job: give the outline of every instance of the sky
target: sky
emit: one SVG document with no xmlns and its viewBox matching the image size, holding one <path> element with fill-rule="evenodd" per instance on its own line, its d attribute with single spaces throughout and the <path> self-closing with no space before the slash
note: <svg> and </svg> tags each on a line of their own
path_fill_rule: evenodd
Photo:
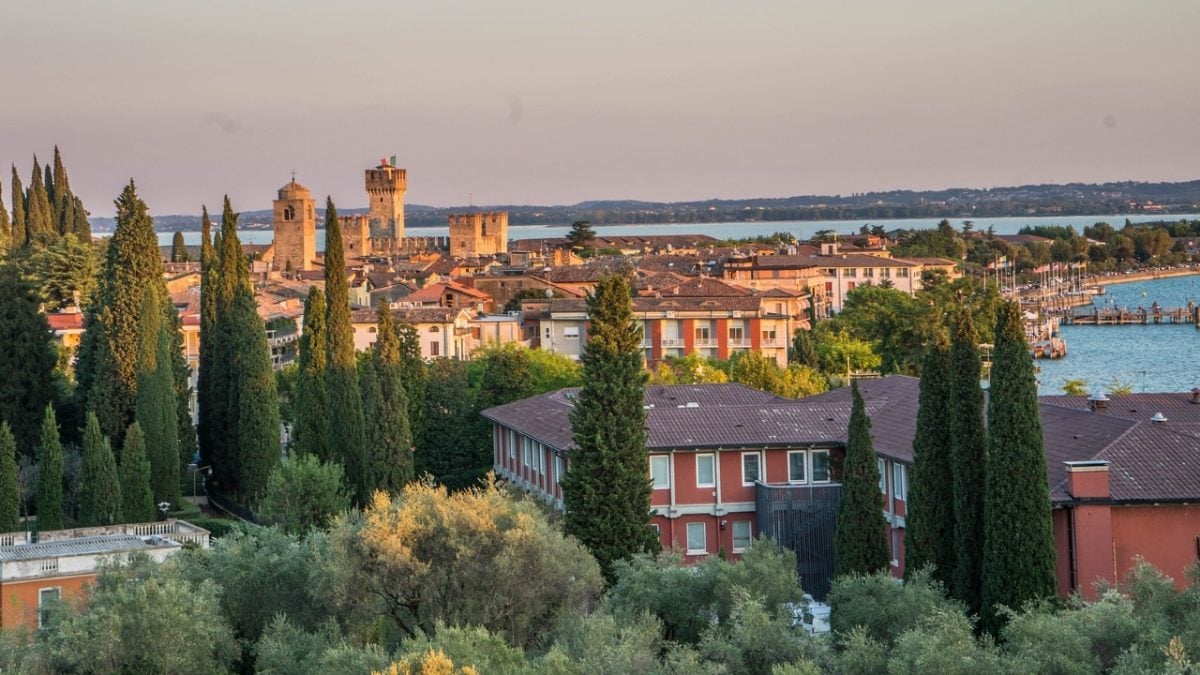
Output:
<svg viewBox="0 0 1200 675">
<path fill-rule="evenodd" d="M 195 213 L 229 194 L 237 211 L 264 209 L 290 176 L 346 209 L 365 205 L 362 171 L 393 153 L 408 172 L 408 202 L 427 205 L 566 204 L 595 199 L 690 200 L 1119 180 L 1175 181 L 1200 178 L 1200 88 L 1194 85 L 1200 58 L 1200 3 L 1193 0 L 976 0 L 738 0 L 607 0 L 603 2 L 444 0 L 421 3 L 386 0 L 210 0 L 184 3 L 158 0 L 4 0 L 0 9 L 3 104 L 0 108 L 0 161 L 15 162 L 27 184 L 33 153 L 44 161 L 59 144 L 75 190 L 95 216 L 112 215 L 112 201 L 131 176 L 154 214 Z"/>
</svg>

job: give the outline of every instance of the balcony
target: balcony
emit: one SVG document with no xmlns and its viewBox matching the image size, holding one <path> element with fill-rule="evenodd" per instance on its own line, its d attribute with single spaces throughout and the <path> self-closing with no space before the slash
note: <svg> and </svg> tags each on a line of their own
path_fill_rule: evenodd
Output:
<svg viewBox="0 0 1200 675">
<path fill-rule="evenodd" d="M 751 341 L 747 339 L 738 339 L 730 338 L 727 345 L 731 348 L 747 348 L 751 347 Z"/>
<path fill-rule="evenodd" d="M 803 588 L 822 602 L 828 593 L 834 572 L 834 538 L 838 508 L 842 487 L 840 483 L 797 485 L 756 483 L 755 496 L 757 533 L 774 539 L 782 546 L 796 553 L 797 561 L 797 572 L 802 581 Z"/>
<path fill-rule="evenodd" d="M 681 348 L 685 346 L 685 342 L 683 338 L 661 338 L 661 346 L 664 348 Z"/>
<path fill-rule="evenodd" d="M 784 346 L 779 340 L 774 338 L 768 339 L 763 338 L 760 343 L 760 347 L 765 348 L 778 348 Z"/>
<path fill-rule="evenodd" d="M 697 348 L 713 348 L 718 346 L 717 340 L 709 338 L 703 339 L 697 338 L 694 342 L 694 346 Z"/>
</svg>

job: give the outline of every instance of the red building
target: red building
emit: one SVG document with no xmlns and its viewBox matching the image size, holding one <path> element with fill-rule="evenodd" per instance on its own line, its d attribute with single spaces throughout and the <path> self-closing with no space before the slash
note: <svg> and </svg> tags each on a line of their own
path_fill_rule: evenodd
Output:
<svg viewBox="0 0 1200 675">
<path fill-rule="evenodd" d="M 677 547 L 692 561 L 722 552 L 736 559 L 753 538 L 765 533 L 796 552 L 805 588 L 822 599 L 832 573 L 832 541 L 851 395 L 846 387 L 799 400 L 784 399 L 736 384 L 647 386 L 647 477 L 653 484 L 654 523 L 664 547 Z M 1130 395 L 1092 402 L 1083 397 L 1042 397 L 1040 404 L 1057 549 L 1060 592 L 1094 596 L 1096 581 L 1121 581 L 1140 557 L 1184 585 L 1187 569 L 1200 559 L 1200 390 L 1194 394 Z M 572 443 L 568 414 L 576 390 L 567 389 L 489 409 L 483 413 L 493 424 L 496 474 L 562 508 L 560 478 L 567 469 Z M 881 506 L 888 522 L 895 576 L 904 571 L 904 533 L 919 383 L 914 377 L 892 376 L 859 383 L 869 412 L 880 471 Z"/>
</svg>

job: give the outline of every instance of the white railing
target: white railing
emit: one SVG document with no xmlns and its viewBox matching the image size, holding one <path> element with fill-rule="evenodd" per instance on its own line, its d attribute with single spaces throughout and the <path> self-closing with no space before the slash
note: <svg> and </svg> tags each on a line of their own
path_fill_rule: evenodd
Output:
<svg viewBox="0 0 1200 675">
<path fill-rule="evenodd" d="M 750 340 L 744 339 L 733 339 L 731 338 L 728 343 L 728 347 L 739 348 L 745 348 L 751 346 Z"/>
<path fill-rule="evenodd" d="M 773 348 L 782 346 L 777 339 L 763 339 L 760 344 L 761 347 Z"/>
<path fill-rule="evenodd" d="M 661 341 L 663 347 L 681 347 L 685 346 L 685 341 L 681 338 L 663 338 Z"/>
<path fill-rule="evenodd" d="M 718 344 L 715 339 L 702 339 L 696 338 L 694 345 L 696 347 L 716 347 Z"/>
</svg>

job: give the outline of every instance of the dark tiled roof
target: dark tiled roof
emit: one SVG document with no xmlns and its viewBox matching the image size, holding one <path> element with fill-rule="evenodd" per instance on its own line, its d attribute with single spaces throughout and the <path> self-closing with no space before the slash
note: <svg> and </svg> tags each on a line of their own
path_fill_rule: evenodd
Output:
<svg viewBox="0 0 1200 675">
<path fill-rule="evenodd" d="M 664 297 L 744 297 L 753 295 L 753 290 L 709 277 L 699 277 L 685 280 L 670 286 L 656 289 L 655 291 Z"/>
<path fill-rule="evenodd" d="M 1056 504 L 1072 500 L 1066 489 L 1066 461 L 1108 460 L 1112 498 L 1119 502 L 1200 500 L 1200 436 L 1188 430 L 1200 426 L 1200 405 L 1192 405 L 1188 394 L 1142 394 L 1111 398 L 1109 413 L 1135 398 L 1140 404 L 1154 400 L 1170 420 L 1167 424 L 1151 424 L 1148 419 L 1154 408 L 1148 407 L 1126 417 L 1087 411 L 1085 397 L 1042 396 L 1039 405 L 1051 498 Z M 783 399 L 739 385 L 704 385 L 652 386 L 647 388 L 649 449 L 683 449 L 705 447 L 788 447 L 845 443 L 851 399 L 849 388 L 841 388 L 798 400 Z M 911 464 L 920 381 L 904 375 L 861 381 L 860 386 L 871 420 L 875 452 Z M 572 448 L 568 415 L 574 390 L 564 390 L 485 410 L 483 415 L 564 451 Z"/>
<path fill-rule="evenodd" d="M 394 318 L 398 321 L 410 323 L 445 323 L 452 322 L 463 309 L 436 307 L 408 307 L 404 308 L 393 308 L 392 313 Z M 377 309 L 371 308 L 352 310 L 351 317 L 352 323 L 360 324 L 369 323 L 375 323 L 377 319 Z"/>
</svg>

